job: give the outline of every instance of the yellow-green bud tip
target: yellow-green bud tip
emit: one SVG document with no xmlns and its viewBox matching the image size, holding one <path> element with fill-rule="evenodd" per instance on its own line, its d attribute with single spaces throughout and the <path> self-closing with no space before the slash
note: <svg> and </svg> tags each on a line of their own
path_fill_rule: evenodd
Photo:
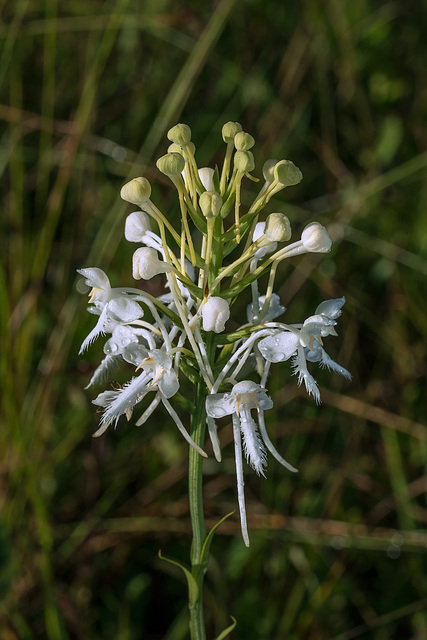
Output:
<svg viewBox="0 0 427 640">
<path fill-rule="evenodd" d="M 223 202 L 221 196 L 217 192 L 211 191 L 204 191 L 200 196 L 199 201 L 199 205 L 202 212 L 206 218 L 210 218 L 215 217 L 219 215 Z"/>
<path fill-rule="evenodd" d="M 249 134 L 243 131 L 241 131 L 235 135 L 234 139 L 234 143 L 236 150 L 240 151 L 245 150 L 249 150 L 255 145 L 255 141 L 253 137 Z"/>
<path fill-rule="evenodd" d="M 299 183 L 303 178 L 302 173 L 291 161 L 285 160 L 281 160 L 275 165 L 274 170 L 274 175 L 276 180 L 285 187 L 295 185 Z"/>
<path fill-rule="evenodd" d="M 230 143 L 234 142 L 234 137 L 235 139 L 236 134 L 242 131 L 242 127 L 239 122 L 234 122 L 230 121 L 223 125 L 222 130 L 222 136 L 225 143 Z"/>
<path fill-rule="evenodd" d="M 167 136 L 170 141 L 185 147 L 190 142 L 191 138 L 191 130 L 189 126 L 185 124 L 177 124 L 168 131 Z"/>
<path fill-rule="evenodd" d="M 180 175 L 184 169 L 185 165 L 185 161 L 182 155 L 175 152 L 166 154 L 157 160 L 156 165 L 160 172 L 170 177 L 175 177 Z"/>
<path fill-rule="evenodd" d="M 234 164 L 236 168 L 240 173 L 245 174 L 250 172 L 254 169 L 255 165 L 254 158 L 252 152 L 248 151 L 236 151 L 234 158 Z"/>
<path fill-rule="evenodd" d="M 140 205 L 146 202 L 150 199 L 151 192 L 151 188 L 150 184 L 146 178 L 142 177 L 138 177 L 133 179 L 122 187 L 120 194 L 122 199 L 133 204 Z"/>
<path fill-rule="evenodd" d="M 290 222 L 287 216 L 281 213 L 272 213 L 267 217 L 266 221 L 266 225 L 264 233 L 271 241 L 276 242 L 283 242 L 288 241 L 291 237 L 291 229 Z"/>
</svg>

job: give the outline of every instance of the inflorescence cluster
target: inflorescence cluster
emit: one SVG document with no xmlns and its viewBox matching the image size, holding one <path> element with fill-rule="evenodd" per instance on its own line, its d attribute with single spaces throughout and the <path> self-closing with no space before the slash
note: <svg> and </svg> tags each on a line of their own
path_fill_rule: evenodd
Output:
<svg viewBox="0 0 427 640">
<path fill-rule="evenodd" d="M 173 399 L 185 378 L 205 394 L 206 423 L 216 459 L 222 460 L 216 420 L 225 416 L 232 416 L 239 506 L 243 540 L 249 546 L 243 486 L 243 451 L 252 469 L 264 476 L 268 450 L 289 471 L 297 471 L 275 449 L 267 434 L 264 413 L 274 405 L 265 387 L 271 364 L 289 360 L 294 374 L 316 401 L 321 401 L 318 386 L 307 363 L 316 363 L 349 379 L 349 372 L 330 358 L 323 347 L 323 338 L 336 334 L 335 326 L 345 300 L 341 298 L 323 301 L 303 323 L 286 324 L 277 320 L 285 311 L 273 289 L 277 267 L 284 259 L 306 253 L 325 253 L 330 251 L 332 242 L 327 230 L 317 222 L 308 223 L 298 240 L 291 242 L 291 227 L 288 217 L 281 213 L 270 213 L 263 222 L 258 217 L 273 196 L 283 189 L 298 184 L 302 178 L 300 170 L 289 160 L 268 160 L 263 167 L 264 182 L 252 204 L 244 212 L 241 203 L 241 188 L 244 177 L 257 181 L 251 175 L 255 165 L 251 150 L 255 141 L 238 123 L 227 122 L 221 130 L 226 149 L 222 168 L 197 168 L 190 127 L 181 123 L 167 132 L 171 144 L 167 153 L 157 161 L 157 168 L 170 179 L 177 190 L 182 224 L 178 230 L 151 200 L 151 186 L 145 177 L 134 178 L 121 189 L 121 198 L 140 208 L 127 216 L 124 233 L 127 240 L 140 245 L 133 254 L 132 275 L 135 280 L 147 280 L 164 273 L 168 292 L 156 298 L 139 288 L 126 287 L 112 288 L 106 274 L 96 266 L 78 270 L 90 288 L 89 312 L 97 316 L 97 322 L 81 346 L 81 353 L 99 336 L 108 336 L 103 348 L 105 356 L 93 375 L 88 386 L 93 386 L 105 380 L 120 362 L 130 363 L 133 373 L 129 381 L 121 387 L 101 392 L 93 402 L 103 411 L 97 437 L 124 414 L 128 421 L 141 406 L 136 425 L 143 425 L 161 403 L 184 437 L 203 457 L 207 454 L 192 440 L 183 423 Z M 230 334 L 225 331 L 232 307 L 239 295 L 249 287 L 253 301 L 247 306 L 247 322 Z M 267 289 L 260 295 L 258 278 L 268 272 Z"/>
</svg>

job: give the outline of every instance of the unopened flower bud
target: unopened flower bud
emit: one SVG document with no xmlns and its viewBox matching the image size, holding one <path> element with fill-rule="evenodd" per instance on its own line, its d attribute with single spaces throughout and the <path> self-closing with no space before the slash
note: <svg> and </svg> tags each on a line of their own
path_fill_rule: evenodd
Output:
<svg viewBox="0 0 427 640">
<path fill-rule="evenodd" d="M 185 166 L 185 161 L 183 157 L 180 153 L 172 152 L 174 153 L 169 153 L 163 156 L 157 160 L 156 165 L 161 172 L 169 177 L 175 177 L 180 176 Z"/>
<path fill-rule="evenodd" d="M 122 199 L 133 204 L 140 205 L 146 202 L 150 199 L 151 193 L 151 188 L 150 184 L 146 178 L 142 177 L 138 177 L 125 184 L 122 188 L 120 194 Z"/>
<path fill-rule="evenodd" d="M 234 122 L 230 121 L 223 125 L 222 130 L 222 136 L 225 143 L 229 143 L 233 142 L 236 134 L 242 131 L 242 127 L 239 122 Z"/>
<path fill-rule="evenodd" d="M 178 153 L 181 155 L 183 155 L 183 148 L 179 145 L 175 143 L 171 143 L 168 148 L 167 151 L 169 153 Z"/>
<path fill-rule="evenodd" d="M 241 132 L 237 133 L 234 139 L 234 143 L 236 150 L 240 151 L 244 150 L 248 150 L 252 148 L 255 144 L 254 138 L 249 134 L 243 131 L 239 131 Z"/>
<path fill-rule="evenodd" d="M 177 124 L 168 131 L 167 136 L 169 140 L 173 142 L 182 146 L 187 146 L 191 139 L 191 130 L 189 126 L 185 124 Z"/>
<path fill-rule="evenodd" d="M 157 251 L 155 249 L 147 247 L 138 248 L 133 255 L 132 262 L 132 272 L 133 278 L 137 280 L 141 279 L 148 280 L 156 275 L 172 270 L 169 264 L 163 261 L 159 260 Z"/>
<path fill-rule="evenodd" d="M 183 147 L 177 143 L 173 143 L 169 145 L 168 149 L 168 153 L 178 153 L 183 156 Z M 190 150 L 193 155 L 194 155 L 195 151 L 195 146 L 193 142 L 189 142 L 187 146 Z"/>
<path fill-rule="evenodd" d="M 207 191 L 213 191 L 213 183 L 214 169 L 213 169 L 209 167 L 205 167 L 198 170 L 199 177 L 202 184 Z"/>
<path fill-rule="evenodd" d="M 301 181 L 303 177 L 301 172 L 291 161 L 285 160 L 281 160 L 275 165 L 274 170 L 274 176 L 277 181 L 285 187 L 292 186 L 297 184 Z"/>
<path fill-rule="evenodd" d="M 264 233 L 271 241 L 278 242 L 284 242 L 290 239 L 292 234 L 291 229 L 290 222 L 287 216 L 281 213 L 272 213 L 267 217 L 265 230 Z"/>
<path fill-rule="evenodd" d="M 216 217 L 219 213 L 223 202 L 221 196 L 217 193 L 213 191 L 206 191 L 202 193 L 199 199 L 199 206 L 203 213 L 206 218 L 211 218 Z"/>
<path fill-rule="evenodd" d="M 142 242 L 143 237 L 147 231 L 151 231 L 151 227 L 150 220 L 148 215 L 142 211 L 137 211 L 128 215 L 126 219 L 125 225 L 125 229 L 124 234 L 127 241 L 134 242 Z"/>
<path fill-rule="evenodd" d="M 201 310 L 203 329 L 206 331 L 213 331 L 216 333 L 220 333 L 224 331 L 225 325 L 230 316 L 230 311 L 228 302 L 224 299 L 219 297 L 210 297 Z"/>
<path fill-rule="evenodd" d="M 266 222 L 258 222 L 255 227 L 252 239 L 254 243 L 257 242 L 257 244 L 260 248 L 257 249 L 253 257 L 258 260 L 262 258 L 270 253 L 274 252 L 277 248 L 277 242 L 271 241 L 269 239 L 265 234 Z"/>
<path fill-rule="evenodd" d="M 277 159 L 269 159 L 264 163 L 263 168 L 263 174 L 265 181 L 269 184 L 273 182 L 275 178 L 274 175 L 274 169 L 277 163 Z"/>
<path fill-rule="evenodd" d="M 245 174 L 250 172 L 254 169 L 255 165 L 254 158 L 252 152 L 248 151 L 236 151 L 234 158 L 234 164 L 239 173 Z"/>
<path fill-rule="evenodd" d="M 303 231 L 301 236 L 301 240 L 305 248 L 308 252 L 321 253 L 326 253 L 330 251 L 332 244 L 331 238 L 325 227 L 316 221 L 306 226 Z"/>
</svg>

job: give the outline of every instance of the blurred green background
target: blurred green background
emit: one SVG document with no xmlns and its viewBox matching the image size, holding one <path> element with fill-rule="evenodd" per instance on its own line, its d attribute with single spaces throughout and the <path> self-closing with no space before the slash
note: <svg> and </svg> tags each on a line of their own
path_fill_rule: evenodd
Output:
<svg viewBox="0 0 427 640">
<path fill-rule="evenodd" d="M 90 437 L 99 421 L 91 401 L 95 392 L 83 390 L 101 356 L 101 343 L 79 358 L 78 348 L 94 322 L 76 288 L 76 267 L 98 266 L 107 271 L 114 287 L 129 284 L 132 247 L 122 240 L 124 217 L 130 210 L 117 195 L 128 178 L 145 174 L 153 184 L 153 201 L 172 217 L 178 213 L 174 193 L 155 168 L 155 160 L 167 150 L 166 130 L 178 121 L 191 125 L 200 167 L 222 161 L 221 125 L 235 119 L 255 137 L 256 176 L 267 158 L 289 158 L 305 174 L 302 184 L 279 194 L 267 211 L 285 211 L 292 221 L 295 239 L 307 221 L 315 219 L 327 226 L 336 241 L 331 255 L 305 257 L 283 266 L 278 279 L 288 322 L 297 322 L 311 314 L 322 299 L 345 295 L 347 299 L 337 338 L 328 340 L 327 351 L 353 374 L 352 382 L 319 372 L 323 403 L 319 408 L 297 387 L 288 363 L 274 367 L 269 386 L 276 405 L 267 418 L 271 438 L 300 473 L 289 474 L 270 458 L 267 481 L 247 471 L 246 492 L 252 545 L 248 551 L 241 540 L 237 514 L 221 526 L 213 544 L 205 598 L 210 639 L 230 622 L 230 613 L 239 620 L 232 639 L 282 640 L 427 639 L 427 428 L 426 424 L 427 244 L 427 87 L 426 0 L 197 1 L 2 0 L 0 83 L 1 156 L 0 387 L 1 400 L 0 459 L 0 639 L 178 640 L 187 638 L 186 587 L 180 574 L 158 559 L 157 552 L 187 560 L 191 533 L 186 485 L 187 445 L 162 411 L 143 428 L 122 424 L 96 441 Z M 205 464 L 205 505 L 210 526 L 236 507 L 234 463 L 230 426 L 224 423 L 221 436 L 225 449 L 221 465 L 211 457 Z M 246 181 L 246 202 L 257 187 Z"/>
</svg>

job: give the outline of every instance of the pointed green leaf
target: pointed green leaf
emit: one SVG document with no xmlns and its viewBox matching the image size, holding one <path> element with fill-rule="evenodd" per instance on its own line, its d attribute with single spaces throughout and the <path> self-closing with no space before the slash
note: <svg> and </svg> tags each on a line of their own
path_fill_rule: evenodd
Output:
<svg viewBox="0 0 427 640">
<path fill-rule="evenodd" d="M 162 556 L 160 549 L 158 553 L 160 559 L 161 559 L 180 568 L 184 573 L 187 579 L 189 592 L 189 602 L 195 602 L 198 600 L 199 592 L 198 586 L 196 581 L 192 574 L 186 566 L 178 561 Z"/>
<path fill-rule="evenodd" d="M 235 511 L 233 511 L 223 517 L 211 530 L 207 536 L 202 547 L 200 561 L 204 571 L 206 571 L 208 562 L 211 543 L 213 539 L 214 534 L 216 530 L 227 518 L 235 513 Z"/>
<path fill-rule="evenodd" d="M 230 616 L 233 621 L 232 625 L 231 625 L 221 632 L 219 636 L 216 637 L 215 640 L 224 640 L 235 627 L 236 627 L 237 623 L 236 619 L 232 616 Z"/>
</svg>

